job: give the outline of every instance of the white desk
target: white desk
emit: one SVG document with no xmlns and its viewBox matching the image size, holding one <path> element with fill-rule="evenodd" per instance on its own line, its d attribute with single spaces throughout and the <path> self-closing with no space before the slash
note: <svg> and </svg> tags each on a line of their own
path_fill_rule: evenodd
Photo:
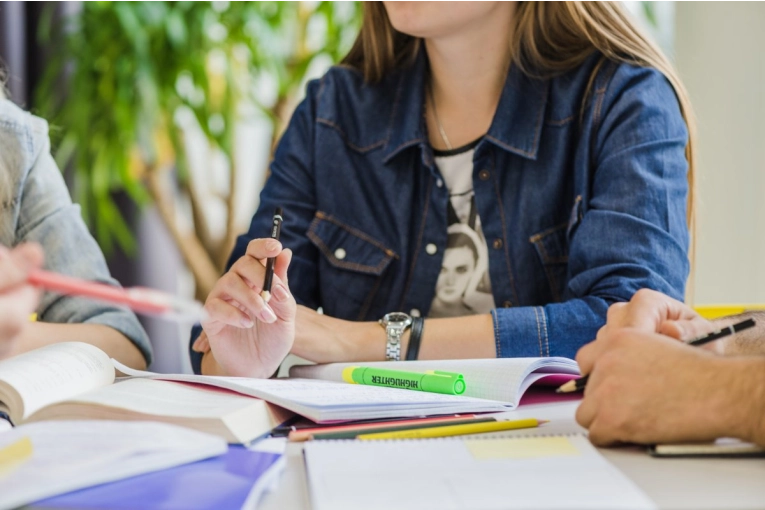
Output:
<svg viewBox="0 0 765 510">
<path fill-rule="evenodd" d="M 600 449 L 601 453 L 639 486 L 661 509 L 765 509 L 765 459 L 671 459 L 651 458 L 642 448 L 630 447 L 614 449 Z M 289 443 L 287 449 L 287 467 L 276 490 L 265 497 L 259 508 L 265 510 L 310 510 L 310 503 L 301 443 Z M 552 420 L 544 428 L 545 433 L 569 433 L 583 430 L 575 423 L 573 418 L 577 403 L 569 403 L 528 406 L 512 413 L 515 418 L 530 417 Z M 528 435 L 528 430 L 501 434 Z"/>
</svg>

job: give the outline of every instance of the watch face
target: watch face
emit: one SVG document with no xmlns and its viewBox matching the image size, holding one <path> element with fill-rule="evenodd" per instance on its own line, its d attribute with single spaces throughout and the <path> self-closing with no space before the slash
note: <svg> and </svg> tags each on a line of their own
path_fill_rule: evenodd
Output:
<svg viewBox="0 0 765 510">
<path fill-rule="evenodd" d="M 405 326 L 409 324 L 411 320 L 410 316 L 404 313 L 398 312 L 393 312 L 386 315 L 383 319 L 384 325 L 390 325 Z"/>
</svg>

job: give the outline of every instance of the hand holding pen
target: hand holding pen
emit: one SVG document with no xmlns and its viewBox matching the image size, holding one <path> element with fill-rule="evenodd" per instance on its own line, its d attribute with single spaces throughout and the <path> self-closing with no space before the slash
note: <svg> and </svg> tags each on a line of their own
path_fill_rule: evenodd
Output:
<svg viewBox="0 0 765 510">
<path fill-rule="evenodd" d="M 287 271 L 292 255 L 291 250 L 283 250 L 280 242 L 276 238 L 251 240 L 245 252 L 217 282 L 204 305 L 209 318 L 201 323 L 217 364 L 227 375 L 254 377 L 268 377 L 272 375 L 292 347 L 295 335 L 295 321 L 297 306 L 287 284 Z M 281 223 L 281 210 L 277 210 L 272 224 Z M 262 296 L 268 285 L 270 289 L 268 303 Z M 272 228 L 270 234 L 278 234 L 280 228 Z"/>
</svg>

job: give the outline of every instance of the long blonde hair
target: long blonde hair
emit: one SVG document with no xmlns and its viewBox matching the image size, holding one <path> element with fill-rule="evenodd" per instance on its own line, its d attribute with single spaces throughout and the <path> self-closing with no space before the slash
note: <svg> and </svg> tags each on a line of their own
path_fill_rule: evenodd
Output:
<svg viewBox="0 0 765 510">
<path fill-rule="evenodd" d="M 518 2 L 513 22 L 512 39 L 512 63 L 530 77 L 549 78 L 566 72 L 582 64 L 593 52 L 598 51 L 607 59 L 639 66 L 655 68 L 665 76 L 675 91 L 689 135 L 685 153 L 688 164 L 687 176 L 689 188 L 687 207 L 687 218 L 691 239 L 689 257 L 692 267 L 695 257 L 696 246 L 695 225 L 695 159 L 694 152 L 696 133 L 695 119 L 687 92 L 670 62 L 656 44 L 632 22 L 629 15 L 618 2 Z M 368 82 L 375 83 L 391 72 L 412 63 L 419 50 L 421 39 L 399 32 L 393 28 L 382 2 L 365 2 L 362 28 L 352 48 L 342 63 L 359 70 Z M 590 78 L 586 100 L 599 68 L 599 64 Z M 693 279 L 691 275 L 686 296 L 692 296 Z"/>
</svg>

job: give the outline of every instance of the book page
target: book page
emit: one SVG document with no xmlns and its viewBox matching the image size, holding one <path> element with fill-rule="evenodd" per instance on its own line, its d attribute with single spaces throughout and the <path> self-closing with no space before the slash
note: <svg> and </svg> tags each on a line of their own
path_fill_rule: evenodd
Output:
<svg viewBox="0 0 765 510">
<path fill-rule="evenodd" d="M 504 358 L 498 359 L 413 361 L 349 363 L 336 363 L 320 365 L 295 366 L 290 371 L 291 376 L 342 382 L 342 372 L 344 368 L 351 366 L 375 367 L 396 370 L 419 372 L 434 370 L 454 372 L 463 374 L 466 384 L 465 396 L 508 402 L 517 405 L 523 392 L 529 386 L 524 383 L 532 371 L 538 370 L 550 373 L 579 374 L 578 368 L 575 362 L 566 358 Z"/>
<path fill-rule="evenodd" d="M 202 388 L 174 382 L 137 378 L 118 382 L 91 392 L 68 399 L 66 403 L 87 403 L 125 409 L 130 411 L 149 415 L 188 418 L 207 418 L 222 419 L 246 406 L 255 404 L 259 401 L 249 397 L 210 388 Z"/>
<path fill-rule="evenodd" d="M 0 362 L 0 381 L 14 389 L 22 399 L 22 409 L 13 409 L 22 416 L 11 416 L 14 421 L 21 422 L 36 411 L 50 404 L 111 384 L 114 380 L 114 369 L 108 356 L 95 346 L 79 342 L 64 342 L 43 347 Z"/>
</svg>

